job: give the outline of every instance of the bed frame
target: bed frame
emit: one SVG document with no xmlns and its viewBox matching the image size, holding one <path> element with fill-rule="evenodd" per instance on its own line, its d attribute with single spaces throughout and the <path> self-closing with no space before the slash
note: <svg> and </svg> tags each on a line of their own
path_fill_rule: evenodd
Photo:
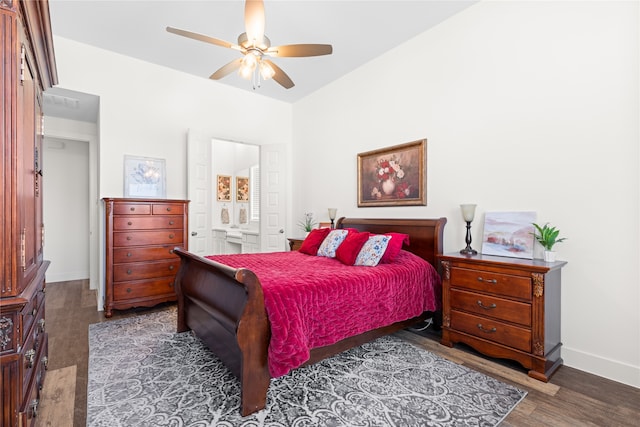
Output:
<svg viewBox="0 0 640 427">
<path fill-rule="evenodd" d="M 267 355 L 270 338 L 270 327 L 265 308 L 262 288 L 259 280 L 251 270 L 241 268 L 236 269 L 198 256 L 180 248 L 175 248 L 175 252 L 181 259 L 181 265 L 176 278 L 176 286 L 178 310 L 177 332 L 192 330 L 223 362 L 241 382 L 241 415 L 245 416 L 265 408 L 270 378 Z M 403 248 L 414 253 L 438 268 L 436 255 L 443 253 L 443 232 L 447 218 L 431 219 L 354 219 L 340 218 L 335 228 L 353 228 L 374 233 L 396 232 L 410 234 L 410 246 Z M 393 324 L 342 340 L 332 345 L 312 349 L 310 358 L 304 365 L 311 364 L 351 348 L 412 325 L 427 318 L 429 314 L 424 312 L 421 316 Z"/>
</svg>

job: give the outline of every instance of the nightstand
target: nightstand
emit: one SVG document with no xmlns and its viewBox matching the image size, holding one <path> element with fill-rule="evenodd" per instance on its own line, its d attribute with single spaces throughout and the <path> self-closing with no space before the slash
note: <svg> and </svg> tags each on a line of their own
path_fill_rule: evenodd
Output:
<svg viewBox="0 0 640 427">
<path fill-rule="evenodd" d="M 289 242 L 289 246 L 291 251 L 294 251 L 299 250 L 304 240 L 304 238 L 287 238 L 287 239 Z"/>
<path fill-rule="evenodd" d="M 567 262 L 549 262 L 483 255 L 469 256 L 454 253 L 438 256 L 443 272 L 443 326 L 441 343 L 450 347 L 460 341 L 489 356 L 514 360 L 529 370 L 529 376 L 547 383 L 552 374 L 562 365 L 560 328 L 561 296 L 561 269 Z"/>
</svg>

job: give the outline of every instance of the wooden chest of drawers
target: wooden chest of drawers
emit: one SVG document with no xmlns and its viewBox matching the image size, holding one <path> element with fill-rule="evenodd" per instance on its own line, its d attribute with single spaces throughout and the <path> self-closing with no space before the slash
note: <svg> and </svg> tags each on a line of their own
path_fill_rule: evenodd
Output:
<svg viewBox="0 0 640 427">
<path fill-rule="evenodd" d="M 561 354 L 560 323 L 561 269 L 567 262 L 546 263 L 542 261 L 480 255 L 469 257 L 459 254 L 449 254 L 439 256 L 443 272 L 443 327 L 441 343 L 450 347 L 457 342 L 462 342 L 489 356 L 515 360 L 529 370 L 529 376 L 546 382 L 562 363 Z"/>
<path fill-rule="evenodd" d="M 188 210 L 188 201 L 182 200 L 150 199 L 125 199 L 105 198 L 106 228 L 106 269 L 105 316 L 111 317 L 113 309 L 123 309 L 139 306 L 151 306 L 162 302 L 175 300 L 174 280 L 180 264 L 179 258 L 172 253 L 175 246 L 187 248 Z"/>
</svg>

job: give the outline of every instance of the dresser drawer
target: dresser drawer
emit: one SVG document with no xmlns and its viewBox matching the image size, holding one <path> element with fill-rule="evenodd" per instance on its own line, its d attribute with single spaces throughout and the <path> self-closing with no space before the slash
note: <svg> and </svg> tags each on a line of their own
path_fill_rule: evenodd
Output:
<svg viewBox="0 0 640 427">
<path fill-rule="evenodd" d="M 450 274 L 450 283 L 452 287 L 462 288 L 479 291 L 527 300 L 531 299 L 531 292 L 532 285 L 530 277 L 517 276 L 497 273 L 489 271 L 467 269 L 458 267 L 452 267 Z"/>
<path fill-rule="evenodd" d="M 115 232 L 113 234 L 113 245 L 117 247 L 130 246 L 155 245 L 169 244 L 176 246 L 182 244 L 183 234 L 181 230 L 177 230 L 175 231 L 149 231 Z"/>
<path fill-rule="evenodd" d="M 152 278 L 156 277 L 175 276 L 178 270 L 180 263 L 180 259 L 171 260 L 150 262 L 129 263 L 121 264 L 115 264 L 113 268 L 113 280 L 116 282 Z"/>
<path fill-rule="evenodd" d="M 135 262 L 166 259 L 175 259 L 178 257 L 173 253 L 174 245 L 163 245 L 165 246 L 145 247 L 117 248 L 113 252 L 113 263 L 117 264 L 131 262 Z"/>
<path fill-rule="evenodd" d="M 113 215 L 151 215 L 151 204 L 125 203 L 116 203 L 113 207 Z"/>
<path fill-rule="evenodd" d="M 125 216 L 120 217 L 114 218 L 113 225 L 114 230 L 145 230 L 168 229 L 183 229 L 183 217 L 163 216 Z"/>
<path fill-rule="evenodd" d="M 152 207 L 152 211 L 153 215 L 183 215 L 184 211 L 184 205 L 176 203 L 154 203 Z"/>
<path fill-rule="evenodd" d="M 502 322 L 485 317 L 478 316 L 465 313 L 455 310 L 451 310 L 451 328 L 460 331 L 488 340 L 527 352 L 531 352 L 531 331 L 528 329 L 506 324 Z"/>
<path fill-rule="evenodd" d="M 483 294 L 470 292 L 457 289 L 452 289 L 450 293 L 450 304 L 452 309 L 475 313 L 484 316 L 488 316 L 500 320 L 516 323 L 529 327 L 531 326 L 531 304 L 490 296 Z"/>
<path fill-rule="evenodd" d="M 23 387 L 24 395 L 23 400 L 19 402 L 20 408 L 18 415 L 18 425 L 26 427 L 35 427 L 41 403 L 41 397 L 40 392 L 44 382 L 46 372 L 48 349 L 48 340 L 46 334 L 43 339 L 32 369 L 29 376 L 30 381 Z"/>
<path fill-rule="evenodd" d="M 133 300 L 137 298 L 146 298 L 156 296 L 175 294 L 174 287 L 174 277 L 166 277 L 165 278 L 117 283 L 113 284 L 114 301 L 118 302 L 123 301 Z"/>
<path fill-rule="evenodd" d="M 30 332 L 26 340 L 25 340 L 22 352 L 22 360 L 21 358 L 23 376 L 22 377 L 23 385 L 22 390 L 26 393 L 29 383 L 37 370 L 38 370 L 43 346 L 46 335 L 44 332 L 44 323 L 39 323 Z M 39 313 L 39 319 L 43 320 L 44 310 Z"/>
<path fill-rule="evenodd" d="M 33 297 L 24 307 L 21 312 L 22 320 L 22 342 L 27 341 L 27 336 L 30 332 L 33 324 L 44 317 L 44 282 L 39 284 L 37 291 Z"/>
</svg>

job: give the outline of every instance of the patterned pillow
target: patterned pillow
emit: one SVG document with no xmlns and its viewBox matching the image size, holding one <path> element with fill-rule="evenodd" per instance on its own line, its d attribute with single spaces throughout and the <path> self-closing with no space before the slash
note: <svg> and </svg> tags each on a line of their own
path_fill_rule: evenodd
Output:
<svg viewBox="0 0 640 427">
<path fill-rule="evenodd" d="M 339 229 L 341 230 L 333 230 L 329 233 L 320 246 L 318 250 L 317 255 L 326 257 L 335 258 L 335 254 L 336 250 L 344 240 L 348 234 L 347 230 Z"/>
<path fill-rule="evenodd" d="M 391 236 L 383 235 L 371 235 L 360 251 L 357 257 L 354 265 L 359 266 L 377 266 L 384 254 L 389 242 L 392 238 Z"/>
</svg>

